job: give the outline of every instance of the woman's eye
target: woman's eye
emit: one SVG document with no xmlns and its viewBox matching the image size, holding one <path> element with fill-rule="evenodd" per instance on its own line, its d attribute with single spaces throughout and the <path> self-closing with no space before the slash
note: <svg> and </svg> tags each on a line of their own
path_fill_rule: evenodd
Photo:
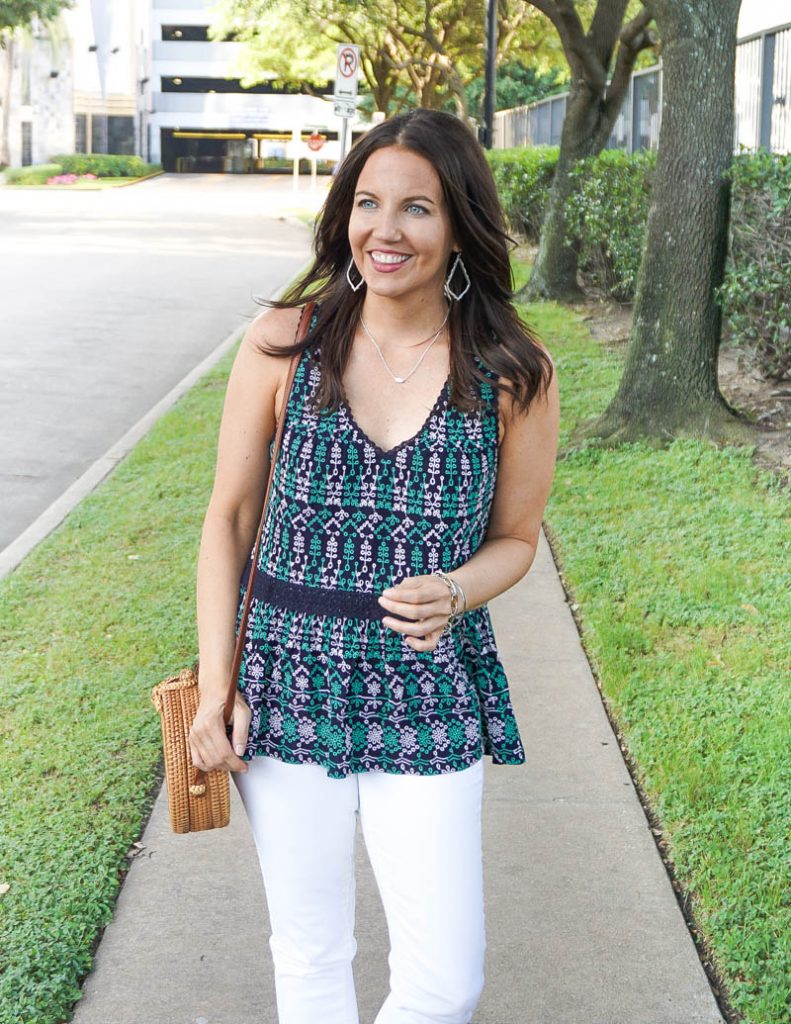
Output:
<svg viewBox="0 0 791 1024">
<path fill-rule="evenodd" d="M 376 205 L 374 200 L 367 198 L 362 198 L 357 204 L 358 207 L 366 209 L 370 209 Z M 428 212 L 427 208 L 419 204 L 410 204 L 405 208 L 410 211 L 418 211 L 419 215 L 427 214 Z M 371 204 L 371 206 L 367 206 L 366 204 Z"/>
</svg>

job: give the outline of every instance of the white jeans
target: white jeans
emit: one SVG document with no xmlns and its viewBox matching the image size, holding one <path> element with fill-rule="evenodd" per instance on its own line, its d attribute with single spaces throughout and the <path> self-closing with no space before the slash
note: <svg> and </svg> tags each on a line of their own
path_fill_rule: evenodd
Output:
<svg viewBox="0 0 791 1024">
<path fill-rule="evenodd" d="M 357 814 L 385 911 L 390 941 L 390 992 L 372 1024 L 468 1024 L 483 989 L 485 939 L 481 829 L 483 760 L 461 771 L 429 776 L 392 774 L 381 771 L 354 773 L 343 779 L 329 778 L 323 766 L 288 764 L 266 755 L 251 759 L 248 773 L 231 773 L 244 804 L 257 849 L 269 910 L 279 1024 L 360 1024 L 351 964 L 357 947 L 354 931 L 355 907 L 354 846 Z"/>
</svg>

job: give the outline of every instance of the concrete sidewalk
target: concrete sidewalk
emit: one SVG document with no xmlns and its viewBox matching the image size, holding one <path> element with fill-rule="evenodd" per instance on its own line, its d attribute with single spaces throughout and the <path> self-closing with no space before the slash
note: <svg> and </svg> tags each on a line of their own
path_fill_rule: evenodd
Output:
<svg viewBox="0 0 791 1024">
<path fill-rule="evenodd" d="M 543 533 L 538 556 L 526 578 L 490 606 L 528 758 L 523 766 L 495 766 L 485 758 L 484 837 L 488 947 L 485 990 L 472 1024 L 720 1024 L 722 1020 L 601 701 Z M 75 1024 L 277 1024 L 265 899 L 253 844 L 241 802 L 233 785 L 230 828 L 184 836 L 170 833 L 165 788 L 161 790 L 142 840 L 146 848 L 133 860 L 74 1017 Z M 360 834 L 357 851 L 357 955 L 354 964 L 361 1024 L 371 1024 L 388 990 L 388 943 L 384 915 Z"/>
</svg>

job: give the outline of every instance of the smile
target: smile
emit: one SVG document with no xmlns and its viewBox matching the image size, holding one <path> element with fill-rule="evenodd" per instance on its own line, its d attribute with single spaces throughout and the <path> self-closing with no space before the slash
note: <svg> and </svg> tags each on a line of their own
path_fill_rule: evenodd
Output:
<svg viewBox="0 0 791 1024">
<path fill-rule="evenodd" d="M 375 251 L 368 254 L 375 265 L 398 266 L 404 263 L 412 257 L 408 255 Z"/>
</svg>

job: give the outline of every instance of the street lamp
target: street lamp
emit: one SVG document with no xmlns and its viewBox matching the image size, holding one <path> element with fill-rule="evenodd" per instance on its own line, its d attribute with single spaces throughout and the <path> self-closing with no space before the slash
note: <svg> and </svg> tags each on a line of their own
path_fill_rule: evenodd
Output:
<svg viewBox="0 0 791 1024">
<path fill-rule="evenodd" d="M 486 149 L 491 149 L 493 144 L 493 125 L 495 101 L 496 74 L 495 69 L 497 46 L 497 0 L 487 0 L 486 7 L 485 87 L 484 110 L 484 134 L 483 143 Z"/>
</svg>

